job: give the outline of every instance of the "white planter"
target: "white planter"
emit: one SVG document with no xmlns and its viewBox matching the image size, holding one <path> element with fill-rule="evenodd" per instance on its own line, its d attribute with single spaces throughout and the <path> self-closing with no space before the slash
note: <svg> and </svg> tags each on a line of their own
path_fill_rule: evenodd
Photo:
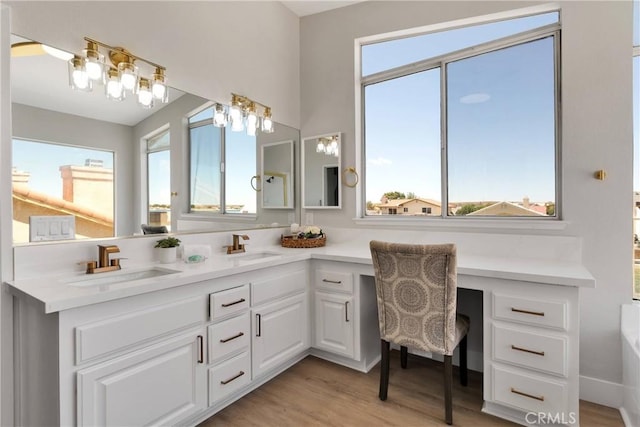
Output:
<svg viewBox="0 0 640 427">
<path fill-rule="evenodd" d="M 173 263 L 176 261 L 177 255 L 177 248 L 175 247 L 172 247 L 168 248 L 157 248 L 158 255 L 158 259 L 160 263 Z"/>
</svg>

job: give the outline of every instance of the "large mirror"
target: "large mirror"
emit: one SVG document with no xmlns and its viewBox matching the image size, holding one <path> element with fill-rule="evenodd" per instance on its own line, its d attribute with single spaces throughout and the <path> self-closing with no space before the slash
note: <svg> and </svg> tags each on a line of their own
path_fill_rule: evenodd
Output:
<svg viewBox="0 0 640 427">
<path fill-rule="evenodd" d="M 340 171 L 341 163 L 341 136 L 340 132 L 336 132 L 302 139 L 302 156 L 303 178 L 302 182 L 303 190 L 303 207 L 307 209 L 339 209 L 341 205 L 341 175 Z"/>
<path fill-rule="evenodd" d="M 28 231 L 30 216 L 75 217 L 75 238 L 121 237 L 141 234 L 141 224 L 166 225 L 173 232 L 223 229 L 228 230 L 289 224 L 298 221 L 299 207 L 292 212 L 262 209 L 260 194 L 252 193 L 254 209 L 253 220 L 230 221 L 225 217 L 223 227 L 215 226 L 215 216 L 190 222 L 189 191 L 189 144 L 186 117 L 212 102 L 207 99 L 169 88 L 169 104 L 156 103 L 152 108 L 142 108 L 134 95 L 118 102 L 106 98 L 102 85 L 89 92 L 72 90 L 69 86 L 67 61 L 48 54 L 40 44 L 19 36 L 11 36 L 12 47 L 22 43 L 23 49 L 12 49 L 11 63 L 13 152 L 20 155 L 14 159 L 14 243 L 19 244 L 34 240 Z M 275 132 L 267 135 L 258 134 L 252 162 L 240 161 L 254 175 L 260 173 L 262 145 L 283 140 L 299 141 L 299 131 L 275 122 Z M 54 231 L 64 226 L 69 233 L 69 222 L 54 222 L 43 227 Z M 295 196 L 288 196 L 289 207 L 293 209 Z M 295 187 L 292 167 L 290 181 L 293 192 Z M 48 236 L 36 240 L 49 240 Z"/>
<path fill-rule="evenodd" d="M 294 206 L 293 184 L 294 178 L 294 140 L 266 144 L 262 146 L 262 162 L 261 185 L 262 205 L 263 209 L 292 209 Z"/>
</svg>

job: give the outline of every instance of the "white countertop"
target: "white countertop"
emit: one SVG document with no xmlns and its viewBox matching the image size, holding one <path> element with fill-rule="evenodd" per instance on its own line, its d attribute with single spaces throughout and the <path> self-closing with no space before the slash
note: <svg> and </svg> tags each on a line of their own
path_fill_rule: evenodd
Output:
<svg viewBox="0 0 640 427">
<path fill-rule="evenodd" d="M 307 259 L 315 259 L 371 265 L 372 263 L 368 245 L 334 244 L 328 243 L 326 247 L 310 249 L 292 249 L 273 246 L 258 248 L 251 247 L 244 256 L 263 252 L 278 254 L 278 256 L 241 262 L 242 255 L 215 255 L 203 263 L 195 264 L 187 264 L 181 261 L 170 264 L 147 263 L 143 265 L 125 264 L 119 272 L 110 272 L 91 275 L 81 274 L 23 279 L 8 282 L 11 291 L 19 295 L 27 295 L 36 299 L 43 303 L 45 312 L 50 313 L 184 285 Z M 595 278 L 579 263 L 573 262 L 503 257 L 490 257 L 458 253 L 458 275 L 465 275 L 533 282 L 552 285 L 580 287 L 595 287 Z M 75 280 L 93 279 L 132 272 L 152 267 L 175 270 L 172 274 L 118 283 L 83 286 L 78 286 L 78 282 L 70 283 Z"/>
</svg>

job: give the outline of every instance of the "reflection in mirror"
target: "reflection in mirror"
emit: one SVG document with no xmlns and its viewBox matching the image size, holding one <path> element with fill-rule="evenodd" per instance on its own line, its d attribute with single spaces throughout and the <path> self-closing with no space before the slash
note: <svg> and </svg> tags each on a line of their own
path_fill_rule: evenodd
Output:
<svg viewBox="0 0 640 427">
<path fill-rule="evenodd" d="M 262 174 L 261 183 L 262 205 L 263 209 L 274 209 L 281 208 L 290 209 L 294 207 L 293 186 L 294 154 L 293 141 L 288 141 L 266 144 L 262 146 Z"/>
<path fill-rule="evenodd" d="M 102 168 L 112 168 L 114 191 L 111 219 L 112 235 L 118 237 L 142 234 L 140 223 L 163 225 L 175 232 L 211 231 L 210 222 L 196 221 L 186 226 L 180 222 L 189 210 L 188 195 L 177 190 L 188 188 L 189 160 L 183 153 L 188 153 L 188 131 L 184 123 L 189 114 L 211 104 L 209 100 L 169 88 L 169 104 L 158 103 L 151 109 L 140 108 L 135 97 L 130 96 L 120 102 L 107 99 L 100 85 L 91 92 L 74 91 L 69 87 L 67 62 L 46 54 L 40 49 L 41 53 L 11 57 L 12 135 L 16 139 L 111 154 L 111 163 L 103 159 Z M 246 168 L 248 177 L 237 180 L 245 182 L 249 192 L 236 198 L 233 187 L 235 180 L 226 184 L 225 189 L 231 204 L 241 204 L 256 217 L 251 222 L 225 223 L 224 230 L 233 230 L 299 222 L 299 209 L 292 214 L 275 210 L 265 211 L 257 204 L 257 194 L 250 189 L 250 178 L 258 170 L 260 150 L 255 149 L 266 142 L 289 140 L 299 141 L 299 130 L 276 123 L 274 133 L 264 136 L 259 133 L 250 153 L 239 143 L 232 160 Z M 60 193 L 63 186 L 59 168 L 68 164 L 85 167 L 85 160 L 97 157 L 93 154 L 77 161 L 54 164 L 55 175 L 50 178 Z M 170 149 L 157 152 L 152 139 L 169 128 Z M 42 150 L 34 150 L 32 161 L 46 161 L 47 157 Z M 16 163 L 16 170 L 33 174 L 32 166 L 24 167 Z M 31 40 L 12 35 L 12 44 Z M 9 195 L 2 194 L 2 203 L 9 203 Z M 77 230 L 77 239 L 87 236 Z M 28 228 L 28 222 L 19 226 Z M 99 167 L 95 161 L 91 167 Z"/>
<path fill-rule="evenodd" d="M 340 166 L 341 162 L 341 140 L 340 133 L 332 133 L 303 139 L 302 143 L 303 187 L 303 207 L 317 209 L 335 209 L 341 207 L 341 196 L 340 192 L 341 182 Z"/>
</svg>

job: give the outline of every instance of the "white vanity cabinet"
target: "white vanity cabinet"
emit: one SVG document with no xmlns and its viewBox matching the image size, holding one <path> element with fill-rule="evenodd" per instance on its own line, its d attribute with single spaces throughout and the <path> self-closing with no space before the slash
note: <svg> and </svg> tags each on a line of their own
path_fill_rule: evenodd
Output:
<svg viewBox="0 0 640 427">
<path fill-rule="evenodd" d="M 541 413 L 559 419 L 562 424 L 578 424 L 579 410 L 578 406 L 579 394 L 579 326 L 578 289 L 574 287 L 545 285 L 541 284 L 496 280 L 490 290 L 485 290 L 484 357 L 485 380 L 484 387 L 485 411 L 506 418 L 520 421 L 529 413 Z"/>
<path fill-rule="evenodd" d="M 325 359 L 366 372 L 379 360 L 379 341 L 375 287 L 372 277 L 361 273 L 369 273 L 370 267 L 336 262 L 319 261 L 315 263 L 312 275 L 313 297 L 313 345 L 312 354 Z"/>
<path fill-rule="evenodd" d="M 258 378 L 282 365 L 286 361 L 305 355 L 309 347 L 309 313 L 307 292 L 308 270 L 305 266 L 301 266 L 294 271 L 267 276 L 251 283 L 252 307 L 251 311 L 252 325 L 252 368 L 253 378 Z"/>
</svg>

